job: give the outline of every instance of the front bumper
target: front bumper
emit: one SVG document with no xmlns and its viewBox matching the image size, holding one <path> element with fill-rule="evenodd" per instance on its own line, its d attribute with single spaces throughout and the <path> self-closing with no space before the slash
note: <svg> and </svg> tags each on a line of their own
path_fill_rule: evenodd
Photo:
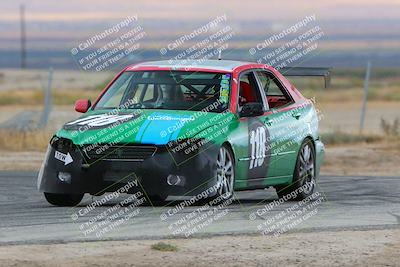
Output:
<svg viewBox="0 0 400 267">
<path fill-rule="evenodd" d="M 43 192 L 51 193 L 72 194 L 89 193 L 93 195 L 99 195 L 105 192 L 112 192 L 125 185 L 130 182 L 135 181 L 136 188 L 130 188 L 128 193 L 134 193 L 138 191 L 144 191 L 148 195 L 172 195 L 181 196 L 183 195 L 192 196 L 200 193 L 216 184 L 216 160 L 218 151 L 218 147 L 213 143 L 195 153 L 193 153 L 188 156 L 180 153 L 173 153 L 164 146 L 157 147 L 157 151 L 151 157 L 141 160 L 113 160 L 101 159 L 89 164 L 81 149 L 73 145 L 67 149 L 60 149 L 53 145 L 49 145 L 47 153 L 38 176 L 38 189 Z M 178 175 L 184 178 L 182 182 L 178 185 L 169 185 L 166 178 L 170 175 Z M 72 159 L 72 162 L 60 160 L 59 153 L 66 155 L 69 154 Z M 71 177 L 68 179 L 60 179 L 59 176 L 65 176 L 66 174 Z"/>
</svg>

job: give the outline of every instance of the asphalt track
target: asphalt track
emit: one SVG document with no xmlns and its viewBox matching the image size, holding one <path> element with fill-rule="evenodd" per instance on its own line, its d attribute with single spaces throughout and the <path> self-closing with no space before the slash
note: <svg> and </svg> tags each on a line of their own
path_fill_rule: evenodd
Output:
<svg viewBox="0 0 400 267">
<path fill-rule="evenodd" d="M 74 216 L 82 211 L 94 200 L 100 200 L 103 196 L 93 198 L 87 195 L 79 206 L 74 208 L 50 206 L 36 189 L 36 172 L 0 172 L 0 245 L 12 244 L 51 243 L 82 241 L 169 238 L 185 236 L 185 232 L 175 232 L 184 225 L 189 229 L 198 229 L 190 236 L 204 236 L 226 234 L 260 234 L 263 229 L 260 225 L 274 225 L 268 219 L 274 218 L 276 223 L 286 218 L 296 219 L 294 206 L 297 202 L 287 202 L 275 206 L 274 210 L 266 211 L 265 206 L 278 199 L 273 189 L 241 192 L 236 193 L 237 199 L 229 206 L 216 211 L 216 207 L 201 211 L 202 206 L 193 206 L 187 207 L 163 221 L 159 215 L 174 213 L 175 203 L 165 206 L 154 207 L 150 205 L 128 206 L 134 202 L 129 202 L 118 210 L 112 210 L 120 201 L 126 199 L 129 195 L 113 199 L 81 216 Z M 355 229 L 383 229 L 400 227 L 400 177 L 364 177 L 324 176 L 319 179 L 318 190 L 323 201 L 319 202 L 313 200 L 303 205 L 315 203 L 309 211 L 297 216 L 303 218 L 301 222 L 292 224 L 290 231 L 317 231 Z M 126 212 L 119 215 L 126 220 L 119 220 L 120 224 L 109 225 L 119 218 L 113 217 L 114 221 L 107 221 L 107 217 L 122 211 Z M 211 223 L 199 225 L 188 223 L 201 222 L 208 220 L 204 215 L 208 212 Z M 286 217 L 278 215 L 283 213 Z M 299 210 L 307 206 L 302 206 Z"/>
</svg>

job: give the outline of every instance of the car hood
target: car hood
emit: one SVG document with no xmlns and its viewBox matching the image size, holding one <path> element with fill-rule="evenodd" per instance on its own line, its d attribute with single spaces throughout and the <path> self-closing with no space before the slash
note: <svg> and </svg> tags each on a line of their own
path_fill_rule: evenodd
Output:
<svg viewBox="0 0 400 267">
<path fill-rule="evenodd" d="M 164 145 L 171 141 L 196 137 L 196 135 L 208 128 L 232 120 L 236 116 L 229 112 L 219 113 L 192 111 L 154 110 L 138 110 L 127 112 L 115 112 L 113 113 L 108 110 L 98 111 L 89 111 L 79 118 L 66 123 L 56 134 L 59 137 L 63 137 L 72 140 L 74 144 L 80 145 L 91 144 L 119 144 L 124 143 Z"/>
</svg>

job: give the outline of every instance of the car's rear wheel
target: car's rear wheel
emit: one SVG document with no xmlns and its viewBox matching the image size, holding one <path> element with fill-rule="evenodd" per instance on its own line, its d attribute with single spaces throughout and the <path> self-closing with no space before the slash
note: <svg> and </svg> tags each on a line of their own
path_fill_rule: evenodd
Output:
<svg viewBox="0 0 400 267">
<path fill-rule="evenodd" d="M 283 186 L 275 186 L 278 196 L 281 198 L 296 191 L 296 197 L 292 200 L 302 200 L 308 197 L 313 194 L 315 186 L 315 151 L 314 147 L 312 143 L 308 138 L 302 144 L 297 157 L 296 164 L 293 176 L 293 183 L 289 185 Z"/>
<path fill-rule="evenodd" d="M 233 154 L 231 150 L 227 145 L 220 146 L 219 152 L 217 158 L 217 187 L 217 192 L 214 198 L 219 197 L 226 200 L 231 198 L 233 195 L 234 183 L 235 175 L 234 168 L 235 164 Z"/>
<path fill-rule="evenodd" d="M 85 194 L 64 194 L 46 193 L 45 191 L 44 195 L 46 199 L 48 202 L 49 203 L 56 206 L 74 206 L 78 205 L 81 201 L 84 195 Z"/>
</svg>

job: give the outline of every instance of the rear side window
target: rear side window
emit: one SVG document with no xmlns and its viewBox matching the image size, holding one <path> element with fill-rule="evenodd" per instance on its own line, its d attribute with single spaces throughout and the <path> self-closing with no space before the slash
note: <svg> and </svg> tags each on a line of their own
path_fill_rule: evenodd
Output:
<svg viewBox="0 0 400 267">
<path fill-rule="evenodd" d="M 275 108 L 283 106 L 288 104 L 292 102 L 292 99 L 279 81 L 274 75 L 268 72 L 262 71 L 257 71 L 257 75 L 259 79 L 260 83 L 261 86 L 264 91 L 267 98 L 268 104 L 270 108 Z"/>
</svg>

